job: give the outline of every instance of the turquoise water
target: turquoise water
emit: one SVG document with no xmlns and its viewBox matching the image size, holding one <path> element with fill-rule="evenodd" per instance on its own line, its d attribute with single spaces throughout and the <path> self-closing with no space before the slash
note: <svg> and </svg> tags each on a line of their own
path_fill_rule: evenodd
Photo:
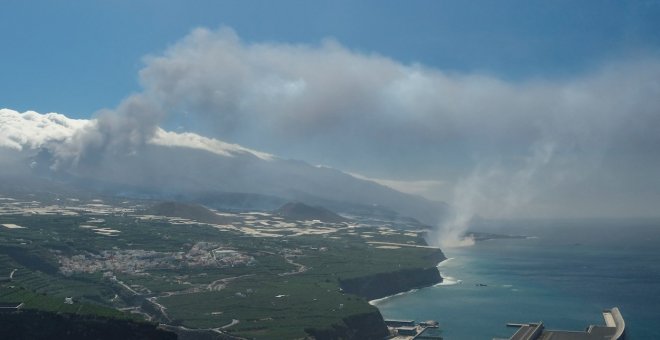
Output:
<svg viewBox="0 0 660 340">
<path fill-rule="evenodd" d="M 660 339 L 660 221 L 618 221 L 591 220 L 569 221 L 554 221 L 483 222 L 473 228 L 480 231 L 536 236 L 532 239 L 506 239 L 481 242 L 471 247 L 445 250 L 446 256 L 452 258 L 439 266 L 442 275 L 461 283 L 429 287 L 376 302 L 385 318 L 425 320 L 432 319 L 439 321 L 446 339 L 491 339 L 495 337 L 509 337 L 516 329 L 504 327 L 507 322 L 532 322 L 543 321 L 548 328 L 582 330 L 590 324 L 603 324 L 601 309 L 618 306 L 626 321 L 629 339 Z"/>
</svg>

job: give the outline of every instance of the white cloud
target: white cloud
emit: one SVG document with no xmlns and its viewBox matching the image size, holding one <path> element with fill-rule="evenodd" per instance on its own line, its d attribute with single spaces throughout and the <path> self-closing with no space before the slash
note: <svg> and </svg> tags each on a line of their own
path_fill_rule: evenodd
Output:
<svg viewBox="0 0 660 340">
<path fill-rule="evenodd" d="M 562 79 L 509 81 L 482 74 L 458 74 L 414 64 L 403 64 L 387 57 L 350 50 L 329 39 L 317 45 L 298 45 L 272 42 L 250 43 L 241 40 L 230 28 L 217 30 L 197 29 L 160 54 L 147 57 L 139 77 L 144 91 L 127 98 L 116 110 L 104 111 L 57 152 L 73 160 L 97 157 L 107 152 L 129 154 L 149 140 L 165 145 L 194 146 L 222 154 L 237 151 L 233 146 L 205 137 L 161 131 L 158 126 L 168 123 L 183 124 L 212 137 L 290 158 L 302 159 L 389 178 L 423 178 L 429 182 L 380 181 L 387 185 L 411 192 L 421 192 L 428 187 L 436 188 L 456 201 L 470 201 L 468 211 L 524 211 L 548 214 L 595 215 L 627 210 L 641 215 L 652 211 L 657 205 L 660 133 L 660 60 L 655 58 L 615 61 L 592 72 Z M 0 140 L 1 144 L 17 148 L 31 138 L 14 132 Z M 480 183 L 474 197 L 460 191 L 472 183 Z M 472 176 L 493 178 L 489 181 L 473 180 Z M 534 205 L 540 194 L 545 205 Z M 645 195 L 640 195 L 637 189 L 647 187 Z M 446 175 L 434 176 L 430 168 Z M 617 196 L 619 201 L 605 199 Z M 438 182 L 454 184 L 440 186 Z"/>
<path fill-rule="evenodd" d="M 47 144 L 54 142 L 62 142 L 70 138 L 76 131 L 85 128 L 90 121 L 71 119 L 63 115 L 55 113 L 41 114 L 31 111 L 20 113 L 6 108 L 0 110 L 0 147 L 5 147 L 20 151 L 24 148 L 33 149 L 39 148 Z"/>
<path fill-rule="evenodd" d="M 8 109 L 0 109 L 0 146 L 18 151 L 43 148 L 56 152 L 69 146 L 78 134 L 95 131 L 98 121 L 94 119 L 89 120 L 83 119 L 73 119 L 57 113 L 40 114 L 33 111 L 29 111 L 22 113 Z M 168 131 L 158 128 L 153 136 L 147 143 L 161 146 L 189 148 L 203 150 L 225 157 L 232 157 L 238 154 L 250 154 L 264 160 L 272 160 L 274 156 L 266 153 L 246 148 L 236 144 L 226 143 L 216 139 L 204 137 L 193 133 L 179 133 Z"/>
<path fill-rule="evenodd" d="M 613 62 L 592 72 L 564 79 L 508 81 L 481 74 L 456 74 L 415 64 L 407 65 L 382 56 L 352 51 L 329 39 L 316 45 L 296 45 L 280 43 L 248 43 L 241 40 L 231 29 L 214 30 L 197 29 L 161 54 L 145 58 L 146 66 L 140 73 L 145 96 L 163 105 L 170 118 L 185 113 L 217 137 L 272 152 L 282 156 L 342 167 L 360 173 L 378 172 L 390 178 L 419 176 L 434 181 L 460 183 L 472 174 L 493 172 L 519 175 L 500 177 L 482 193 L 486 197 L 475 202 L 474 211 L 512 211 L 531 204 L 539 194 L 546 195 L 559 183 L 572 183 L 562 194 L 557 192 L 556 212 L 595 214 L 607 212 L 611 205 L 581 210 L 589 202 L 557 197 L 570 194 L 570 189 L 579 187 L 588 192 L 605 180 L 629 181 L 632 174 L 618 171 L 613 165 L 621 161 L 622 151 L 640 153 L 637 169 L 657 167 L 660 156 L 651 145 L 660 145 L 660 83 L 660 60 L 653 58 Z M 429 184 L 394 181 L 386 185 L 410 192 L 422 192 Z M 547 161 L 530 164 L 540 150 L 552 145 Z M 655 182 L 646 171 L 634 180 Z M 432 176 L 430 169 L 446 170 L 449 176 Z M 446 197 L 456 190 L 435 186 Z"/>
<path fill-rule="evenodd" d="M 223 139 L 251 145 L 287 156 L 325 154 L 335 158 L 358 159 L 371 155 L 376 163 L 384 164 L 397 162 L 388 153 L 406 150 L 422 158 L 434 150 L 448 151 L 454 146 L 464 147 L 469 154 L 525 157 L 530 151 L 523 146 L 546 140 L 556 141 L 559 149 L 603 151 L 621 125 L 635 119 L 658 121 L 652 113 L 660 104 L 660 61 L 653 59 L 614 63 L 596 72 L 564 80 L 510 82 L 479 74 L 453 74 L 419 65 L 406 65 L 382 56 L 352 51 L 329 39 L 316 46 L 269 43 L 244 43 L 232 30 L 225 28 L 216 31 L 197 29 L 160 55 L 145 58 L 146 66 L 140 73 L 144 96 L 160 104 L 171 116 L 186 113 L 186 119 L 198 118 L 208 131 Z M 633 142 L 650 134 L 648 126 L 640 125 L 620 142 Z"/>
<path fill-rule="evenodd" d="M 148 142 L 157 145 L 173 147 L 183 147 L 203 150 L 208 151 L 221 156 L 232 157 L 237 154 L 250 154 L 264 160 L 271 160 L 275 157 L 270 154 L 246 148 L 236 144 L 226 143 L 216 139 L 204 137 L 194 133 L 179 133 L 167 131 L 159 128 L 153 138 Z"/>
</svg>

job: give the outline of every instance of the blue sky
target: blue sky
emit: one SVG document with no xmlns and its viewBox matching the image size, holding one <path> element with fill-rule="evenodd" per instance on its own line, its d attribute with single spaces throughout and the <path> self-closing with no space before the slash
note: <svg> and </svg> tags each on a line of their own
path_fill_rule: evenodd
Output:
<svg viewBox="0 0 660 340">
<path fill-rule="evenodd" d="M 211 28 L 230 26 L 247 42 L 318 43 L 322 38 L 333 37 L 349 49 L 384 55 L 404 63 L 420 63 L 448 71 L 485 73 L 508 79 L 523 79 L 543 77 L 566 77 L 598 67 L 601 63 L 638 54 L 656 53 L 660 44 L 660 3 L 654 1 L 299 1 L 2 1 L 0 15 L 0 42 L 2 46 L 0 74 L 4 80 L 0 85 L 0 105 L 20 110 L 55 111 L 78 117 L 87 117 L 100 108 L 116 106 L 125 96 L 140 89 L 137 73 L 143 66 L 143 55 L 158 53 L 199 26 Z"/>
<path fill-rule="evenodd" d="M 89 118 L 105 107 L 111 118 L 108 143 L 124 144 L 122 138 L 138 136 L 158 125 L 181 132 L 190 131 L 289 158 L 333 167 L 381 181 L 402 190 L 450 202 L 466 216 L 480 213 L 490 216 L 656 216 L 660 197 L 660 113 L 660 1 L 81 1 L 3 1 L 0 5 L 0 106 L 20 111 L 57 112 L 76 118 Z"/>
</svg>

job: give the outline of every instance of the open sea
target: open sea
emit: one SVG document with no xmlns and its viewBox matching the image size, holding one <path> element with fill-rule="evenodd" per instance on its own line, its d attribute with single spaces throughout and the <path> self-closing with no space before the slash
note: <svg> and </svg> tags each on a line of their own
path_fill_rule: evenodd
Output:
<svg viewBox="0 0 660 340">
<path fill-rule="evenodd" d="M 660 220 L 588 220 L 514 221 L 482 222 L 471 229 L 475 231 L 533 236 L 527 239 L 498 239 L 479 242 L 472 247 L 443 249 L 449 259 L 438 266 L 446 283 L 390 297 L 374 302 L 386 319 L 438 320 L 445 339 L 476 339 L 509 338 L 517 329 L 505 327 L 507 322 L 521 323 L 543 321 L 548 329 L 584 330 L 589 324 L 603 324 L 602 309 L 618 306 L 626 322 L 627 339 L 640 340 L 660 339 Z"/>
</svg>

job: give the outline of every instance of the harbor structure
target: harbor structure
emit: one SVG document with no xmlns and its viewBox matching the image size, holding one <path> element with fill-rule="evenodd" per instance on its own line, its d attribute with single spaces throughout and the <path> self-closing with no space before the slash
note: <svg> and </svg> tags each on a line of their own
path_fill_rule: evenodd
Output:
<svg viewBox="0 0 660 340">
<path fill-rule="evenodd" d="M 417 323 L 415 320 L 385 320 L 385 324 L 387 325 L 391 335 L 388 339 L 391 340 L 442 340 L 441 330 L 437 321 L 431 320 Z"/>
<path fill-rule="evenodd" d="M 510 323 L 506 326 L 519 328 L 508 340 L 593 340 L 597 339 L 602 340 L 625 340 L 625 322 L 618 308 L 613 306 L 613 308 L 604 310 L 603 315 L 605 321 L 605 325 L 590 325 L 583 331 L 553 330 L 546 329 L 543 322 L 520 324 Z M 496 340 L 507 340 L 505 339 L 493 339 Z"/>
</svg>

